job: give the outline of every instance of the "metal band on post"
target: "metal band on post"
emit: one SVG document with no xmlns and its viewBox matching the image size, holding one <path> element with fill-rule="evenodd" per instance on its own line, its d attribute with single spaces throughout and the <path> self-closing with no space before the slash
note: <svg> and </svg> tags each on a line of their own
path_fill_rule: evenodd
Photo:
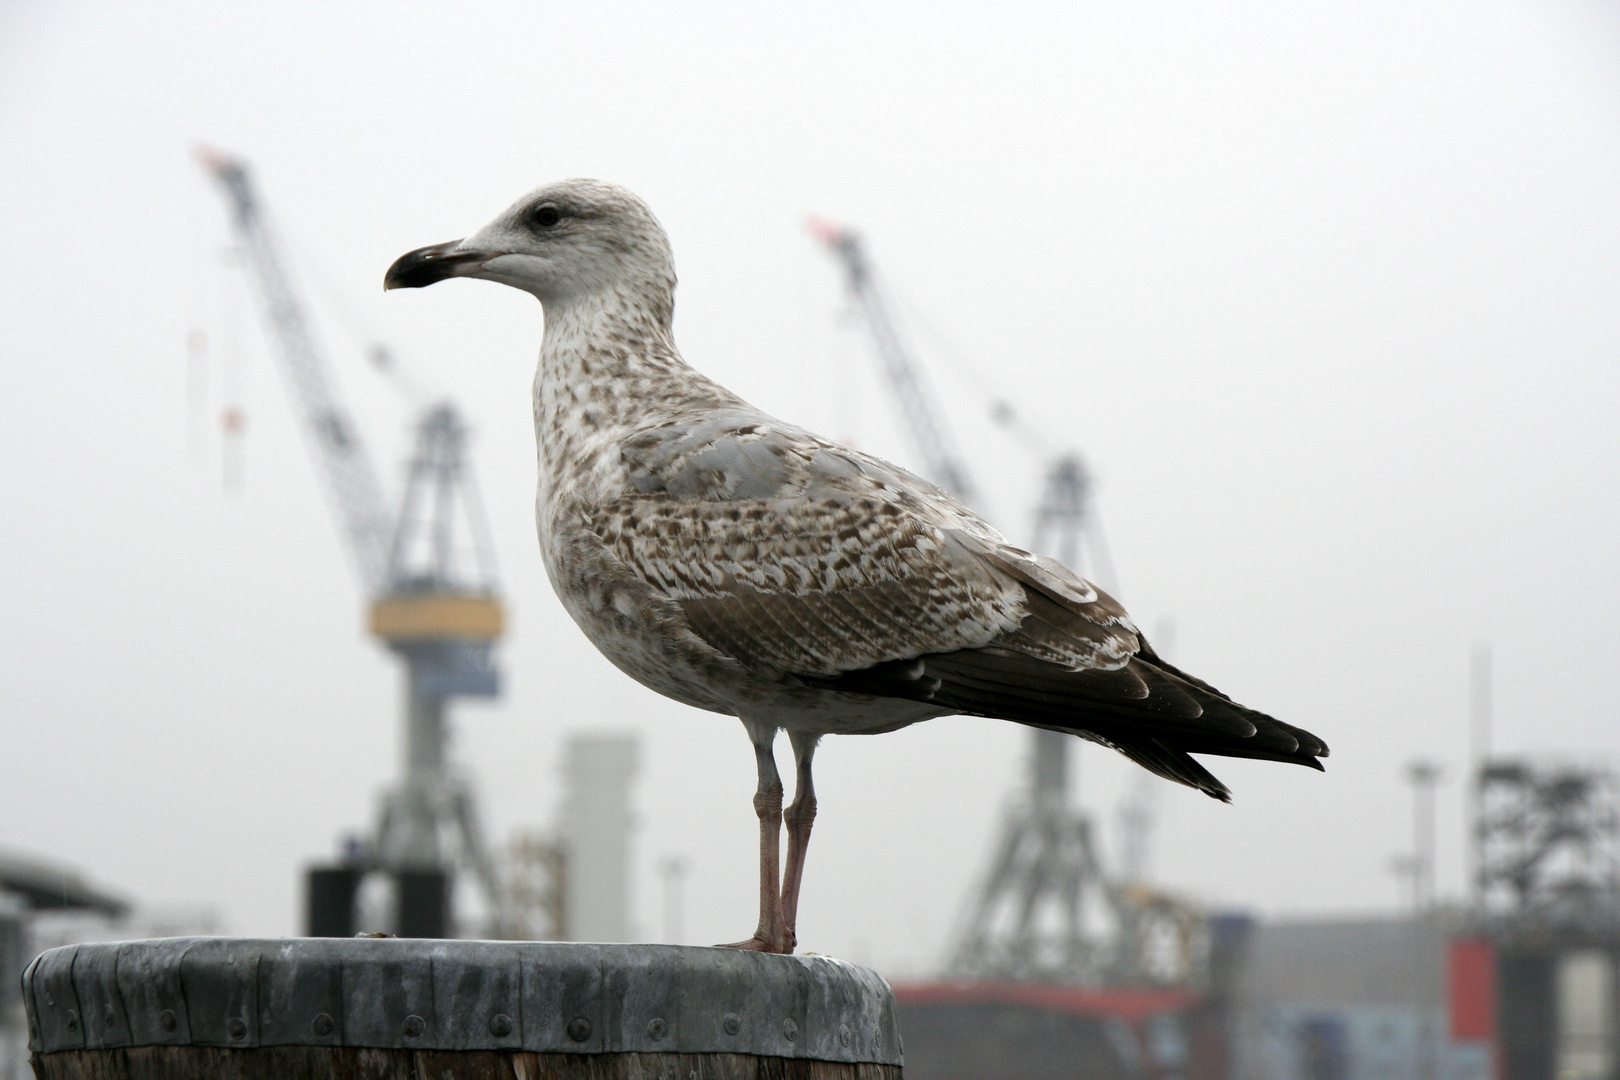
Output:
<svg viewBox="0 0 1620 1080">
<path fill-rule="evenodd" d="M 362 1058 L 368 1077 L 413 1077 L 424 1053 L 450 1075 L 522 1078 L 615 1075 L 601 1072 L 603 1054 L 627 1060 L 625 1077 L 642 1076 L 655 1062 L 682 1063 L 681 1077 L 753 1076 L 748 1060 L 779 1060 L 783 1077 L 898 1080 L 902 1059 L 892 991 L 876 972 L 829 958 L 668 946 L 390 939 L 257 939 L 183 938 L 64 946 L 42 954 L 24 974 L 24 993 L 36 1076 L 43 1080 L 228 1075 L 244 1077 L 348 1075 Z"/>
</svg>

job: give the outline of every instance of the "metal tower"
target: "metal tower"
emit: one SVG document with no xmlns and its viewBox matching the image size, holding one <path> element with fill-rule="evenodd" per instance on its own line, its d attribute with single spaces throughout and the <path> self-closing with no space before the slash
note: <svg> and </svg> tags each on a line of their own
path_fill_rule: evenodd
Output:
<svg viewBox="0 0 1620 1080">
<path fill-rule="evenodd" d="M 1112 898 L 1093 846 L 1089 819 L 1068 806 L 1068 734 L 1036 729 L 1031 744 L 1030 787 L 1006 812 L 991 864 L 948 965 L 949 974 L 960 977 L 1064 983 L 1101 982 L 1113 960 L 1110 952 L 1087 919 L 1088 910 L 1098 903 L 1111 906 Z"/>
<path fill-rule="evenodd" d="M 1041 499 L 1037 506 L 1033 545 L 1034 550 L 1047 554 L 1079 572 L 1084 572 L 1081 562 L 1081 540 L 1087 524 L 1087 509 L 1090 493 L 1090 479 L 1078 455 L 1072 452 L 1060 455 L 1051 461 L 1046 471 Z"/>
<path fill-rule="evenodd" d="M 500 687 L 491 648 L 504 629 L 488 535 L 465 458 L 467 431 L 452 404 L 439 402 L 420 413 L 400 511 L 389 513 L 374 466 L 354 422 L 335 394 L 329 366 L 291 281 L 245 163 L 205 148 L 197 156 L 223 189 L 280 359 L 368 597 L 370 631 L 404 662 L 404 776 L 384 794 L 375 837 L 352 847 L 343 866 L 315 870 L 311 876 L 310 932 L 352 934 L 355 896 L 365 873 L 384 870 L 396 878 L 398 905 L 395 929 L 408 936 L 444 936 L 449 926 L 449 875 L 459 865 L 473 871 L 493 920 L 499 920 L 502 900 L 469 787 L 447 765 L 447 706 L 456 697 L 493 697 Z M 464 545 L 472 551 L 471 568 L 457 556 Z M 470 545 L 457 544 L 462 531 L 470 535 Z"/>
<path fill-rule="evenodd" d="M 1615 930 L 1620 927 L 1620 813 L 1617 809 L 1615 775 L 1604 769 L 1573 766 L 1537 765 L 1527 761 L 1499 759 L 1485 763 L 1477 775 L 1480 816 L 1476 836 L 1479 897 L 1485 914 L 1555 929 Z"/>
<path fill-rule="evenodd" d="M 1032 730 L 1028 787 L 1007 812 L 990 870 L 979 891 L 949 967 L 953 975 L 968 977 L 1070 982 L 1099 981 L 1113 960 L 1087 922 L 1087 910 L 1097 902 L 1113 908 L 1115 891 L 1104 881 L 1087 816 L 1068 805 L 1069 757 L 1073 737 L 1062 732 Z M 904 347 L 857 233 L 814 217 L 809 230 L 841 262 L 851 296 L 863 315 L 892 393 L 922 455 L 927 476 L 971 504 L 978 490 L 961 453 L 934 407 L 916 363 Z M 1047 462 L 1041 499 L 1035 515 L 1034 547 L 1078 569 L 1088 520 L 1089 479 L 1077 453 L 1049 455 L 1006 403 L 993 403 L 992 416 Z"/>
<path fill-rule="evenodd" d="M 403 781 L 385 795 L 371 859 L 376 867 L 398 872 L 448 870 L 460 862 L 475 874 L 494 920 L 499 920 L 502 897 L 468 783 L 451 772 L 447 759 L 447 705 L 457 696 L 488 697 L 498 694 L 499 678 L 490 653 L 503 628 L 503 611 L 495 595 L 491 549 L 465 460 L 466 429 L 451 404 L 441 403 L 427 408 L 417 423 L 416 443 L 388 559 L 388 591 L 371 603 L 369 629 L 405 662 L 406 698 Z M 472 535 L 476 577 L 466 577 L 456 566 L 456 508 L 459 501 Z"/>
</svg>

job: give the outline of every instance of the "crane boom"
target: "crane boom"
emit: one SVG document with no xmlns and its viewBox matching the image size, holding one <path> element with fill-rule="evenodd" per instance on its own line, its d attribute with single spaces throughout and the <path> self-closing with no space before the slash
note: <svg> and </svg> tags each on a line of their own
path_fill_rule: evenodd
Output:
<svg viewBox="0 0 1620 1080">
<path fill-rule="evenodd" d="M 392 527 L 378 475 L 351 416 L 335 395 L 328 363 L 313 334 L 302 304 L 286 274 L 278 247 L 264 216 L 248 170 L 242 162 L 204 147 L 198 150 L 199 160 L 221 185 L 233 210 L 235 227 L 244 248 L 284 370 L 303 409 L 305 424 L 368 595 L 375 595 L 387 589 Z"/>
<path fill-rule="evenodd" d="M 370 630 L 405 664 L 404 777 L 384 795 L 375 835 L 346 854 L 343 865 L 311 871 L 311 931 L 352 933 L 359 875 L 378 870 L 396 875 L 398 910 L 395 927 L 408 936 L 444 937 L 451 926 L 448 883 L 457 864 L 470 867 L 484 893 L 491 924 L 502 925 L 503 896 L 484 840 L 471 785 L 450 768 L 448 704 L 460 697 L 494 697 L 500 688 L 492 647 L 504 630 L 504 612 L 495 587 L 492 549 L 466 457 L 467 430 L 454 405 L 445 400 L 422 409 L 416 424 L 416 440 L 399 513 L 391 513 L 359 430 L 337 397 L 327 362 L 287 273 L 245 163 L 205 148 L 197 156 L 223 188 L 276 346 L 368 595 Z M 454 517 L 459 505 L 471 530 L 477 565 L 471 577 L 455 572 Z"/>
<path fill-rule="evenodd" d="M 977 502 L 977 490 L 956 443 L 932 403 L 918 367 L 905 348 L 891 318 L 885 298 L 872 277 L 865 251 L 858 234 L 828 221 L 812 217 L 808 228 L 842 264 L 849 290 L 862 311 L 892 393 L 922 457 L 924 469 L 929 478 L 968 504 Z"/>
</svg>

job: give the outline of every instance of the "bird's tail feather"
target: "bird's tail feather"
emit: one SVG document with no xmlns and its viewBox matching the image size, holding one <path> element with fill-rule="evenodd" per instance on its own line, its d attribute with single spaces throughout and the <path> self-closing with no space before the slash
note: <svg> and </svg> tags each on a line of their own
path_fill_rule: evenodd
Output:
<svg viewBox="0 0 1620 1080">
<path fill-rule="evenodd" d="M 1328 747 L 1313 734 L 1236 703 L 1223 693 L 1161 660 L 1144 644 L 1142 652 L 1125 667 L 1112 671 L 1077 671 L 1014 650 L 995 648 L 965 650 L 894 662 L 816 682 L 830 688 L 931 702 L 964 714 L 997 718 L 1070 733 L 1113 747 L 1154 774 L 1201 791 L 1221 801 L 1230 801 L 1230 789 L 1189 755 L 1193 753 L 1293 763 L 1320 770 Z"/>
<path fill-rule="evenodd" d="M 1157 775 L 1200 791 L 1209 796 L 1223 802 L 1231 802 L 1231 793 L 1226 785 L 1180 748 L 1155 739 L 1122 739 L 1117 741 L 1110 740 L 1110 745 L 1133 761 Z"/>
</svg>

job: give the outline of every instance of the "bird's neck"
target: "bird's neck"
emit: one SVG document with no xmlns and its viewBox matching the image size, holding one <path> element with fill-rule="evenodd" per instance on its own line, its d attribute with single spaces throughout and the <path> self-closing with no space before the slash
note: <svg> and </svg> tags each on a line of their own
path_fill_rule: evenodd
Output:
<svg viewBox="0 0 1620 1080">
<path fill-rule="evenodd" d="M 673 300 L 660 290 L 639 289 L 635 290 L 604 290 L 544 301 L 545 328 L 541 355 L 542 372 L 560 383 L 623 374 L 626 364 L 637 357 L 667 358 L 682 368 L 671 332 Z"/>
<path fill-rule="evenodd" d="M 590 501 L 613 498 L 626 481 L 618 445 L 633 432 L 677 419 L 698 410 L 739 405 L 741 400 L 687 365 L 676 348 L 671 330 L 672 303 L 666 293 L 641 289 L 633 293 L 605 291 L 545 304 L 545 329 L 533 397 L 542 500 L 566 487 Z"/>
</svg>

